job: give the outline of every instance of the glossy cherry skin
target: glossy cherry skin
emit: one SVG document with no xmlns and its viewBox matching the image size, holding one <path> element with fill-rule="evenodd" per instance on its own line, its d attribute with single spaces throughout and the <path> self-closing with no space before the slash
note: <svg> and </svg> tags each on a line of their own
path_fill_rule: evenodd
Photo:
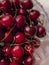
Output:
<svg viewBox="0 0 49 65">
<path fill-rule="evenodd" d="M 11 62 L 10 65 L 20 65 L 16 62 Z"/>
<path fill-rule="evenodd" d="M 10 1 L 8 0 L 0 0 L 0 8 L 3 12 L 7 12 L 9 10 L 10 6 Z"/>
<path fill-rule="evenodd" d="M 7 59 L 4 59 L 0 60 L 0 65 L 9 65 L 9 63 Z"/>
<path fill-rule="evenodd" d="M 44 37 L 46 33 L 46 31 L 44 27 L 40 25 L 38 25 L 37 28 L 37 36 L 40 37 Z"/>
<path fill-rule="evenodd" d="M 24 31 L 25 34 L 27 38 L 31 38 L 30 37 L 35 35 L 36 31 L 36 28 L 33 26 L 29 27 L 31 26 L 25 26 Z"/>
<path fill-rule="evenodd" d="M 40 12 L 36 10 L 33 10 L 29 12 L 29 16 L 30 20 L 35 21 L 36 21 L 39 16 L 40 16 Z"/>
<path fill-rule="evenodd" d="M 6 39 L 2 40 L 6 43 L 11 43 L 13 40 L 13 36 L 11 32 L 10 34 L 8 30 L 6 33 L 5 31 L 4 38 Z"/>
<path fill-rule="evenodd" d="M 36 48 L 38 48 L 40 45 L 40 40 L 38 38 L 34 38 L 32 41 L 33 46 Z"/>
<path fill-rule="evenodd" d="M 22 8 L 27 9 L 31 9 L 33 6 L 33 4 L 31 0 L 20 0 L 20 1 Z"/>
<path fill-rule="evenodd" d="M 1 25 L 5 27 L 9 30 L 13 25 L 13 18 L 10 14 L 6 14 L 4 15 L 3 15 L 1 20 L 2 20 L 0 23 Z"/>
<path fill-rule="evenodd" d="M 24 53 L 24 51 L 22 47 L 18 45 L 16 45 L 16 47 L 15 45 L 11 51 L 12 51 L 12 56 L 18 58 L 22 59 L 21 58 L 23 57 Z"/>
<path fill-rule="evenodd" d="M 5 54 L 7 56 L 11 56 L 11 47 L 9 46 L 4 46 L 2 50 Z"/>
<path fill-rule="evenodd" d="M 25 41 L 25 35 L 23 33 L 19 32 L 18 31 L 14 37 L 14 42 L 17 44 L 23 44 Z"/>
<path fill-rule="evenodd" d="M 24 48 L 26 54 L 27 52 L 28 55 L 32 55 L 33 51 L 34 53 L 34 48 L 33 44 L 29 43 L 27 43 Z"/>
<path fill-rule="evenodd" d="M 24 65 L 33 65 L 33 61 L 34 61 L 32 56 L 27 56 L 29 57 L 26 57 L 24 61 Z"/>
<path fill-rule="evenodd" d="M 21 15 L 17 15 L 15 18 L 16 24 L 18 28 L 22 28 L 24 26 L 25 22 L 25 17 Z"/>
<path fill-rule="evenodd" d="M 17 11 L 18 14 L 22 15 L 26 15 L 26 10 L 23 8 L 19 8 Z"/>
</svg>

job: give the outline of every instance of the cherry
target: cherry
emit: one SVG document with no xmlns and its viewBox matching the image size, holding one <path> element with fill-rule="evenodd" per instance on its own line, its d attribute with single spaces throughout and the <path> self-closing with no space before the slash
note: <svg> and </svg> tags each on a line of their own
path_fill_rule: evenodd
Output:
<svg viewBox="0 0 49 65">
<path fill-rule="evenodd" d="M 12 56 L 18 58 L 22 58 L 24 53 L 24 51 L 22 47 L 18 45 L 17 45 L 13 47 L 12 52 Z"/>
<path fill-rule="evenodd" d="M 31 0 L 20 0 L 20 5 L 21 3 L 22 8 L 27 9 L 31 9 L 33 6 L 33 4 Z"/>
<path fill-rule="evenodd" d="M 4 52 L 6 56 L 11 56 L 11 47 L 9 46 L 4 46 L 3 48 L 3 52 Z"/>
<path fill-rule="evenodd" d="M 9 10 L 10 6 L 10 1 L 8 0 L 0 0 L 0 8 L 3 12 L 7 12 Z"/>
<path fill-rule="evenodd" d="M 36 48 L 38 48 L 40 45 L 40 40 L 36 38 L 35 37 L 32 41 L 33 46 Z"/>
<path fill-rule="evenodd" d="M 10 14 L 6 14 L 4 15 L 3 15 L 1 20 L 2 20 L 0 23 L 2 25 L 8 29 L 9 30 L 13 25 L 13 18 Z"/>
<path fill-rule="evenodd" d="M 10 65 L 20 65 L 16 62 L 11 62 Z"/>
<path fill-rule="evenodd" d="M 9 63 L 7 59 L 1 59 L 0 61 L 0 65 L 9 65 Z"/>
<path fill-rule="evenodd" d="M 14 37 L 14 42 L 17 44 L 21 44 L 25 42 L 25 35 L 22 33 L 21 32 L 17 32 L 15 36 Z"/>
<path fill-rule="evenodd" d="M 31 26 L 25 26 L 24 31 L 25 34 L 27 38 L 31 38 L 30 37 L 35 35 L 36 31 L 36 28 L 33 26 L 29 27 Z"/>
<path fill-rule="evenodd" d="M 18 14 L 22 15 L 26 15 L 26 10 L 23 8 L 19 8 L 17 11 Z"/>
<path fill-rule="evenodd" d="M 24 48 L 26 53 L 30 55 L 34 52 L 34 47 L 31 43 L 27 43 Z"/>
<path fill-rule="evenodd" d="M 37 36 L 40 37 L 44 37 L 46 33 L 46 31 L 44 27 L 40 25 L 38 25 L 37 28 Z"/>
<path fill-rule="evenodd" d="M 33 62 L 34 60 L 32 56 L 27 56 L 29 57 L 26 57 L 24 61 L 24 65 L 33 65 Z"/>
<path fill-rule="evenodd" d="M 6 43 L 11 43 L 13 41 L 13 37 L 12 32 L 11 34 L 8 30 L 7 32 L 5 32 L 3 41 Z"/>
<path fill-rule="evenodd" d="M 29 14 L 29 18 L 33 21 L 36 21 L 39 16 L 40 16 L 40 12 L 36 10 L 31 10 Z"/>
<path fill-rule="evenodd" d="M 24 25 L 25 21 L 25 17 L 21 15 L 17 15 L 15 18 L 16 24 L 18 28 L 22 28 Z"/>
</svg>

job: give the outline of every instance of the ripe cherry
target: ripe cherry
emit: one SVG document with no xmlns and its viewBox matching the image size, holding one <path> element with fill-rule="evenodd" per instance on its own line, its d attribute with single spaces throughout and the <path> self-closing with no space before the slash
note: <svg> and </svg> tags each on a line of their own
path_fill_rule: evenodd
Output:
<svg viewBox="0 0 49 65">
<path fill-rule="evenodd" d="M 27 56 L 29 57 L 26 57 L 24 61 L 24 65 L 33 65 L 34 58 L 31 56 Z"/>
<path fill-rule="evenodd" d="M 18 58 L 22 58 L 24 54 L 24 51 L 22 47 L 18 45 L 17 45 L 13 47 L 12 52 L 12 56 Z"/>
<path fill-rule="evenodd" d="M 25 42 L 25 35 L 22 33 L 21 32 L 17 32 L 15 36 L 14 37 L 14 42 L 17 44 L 21 44 Z"/>
<path fill-rule="evenodd" d="M 24 48 L 25 52 L 26 53 L 30 55 L 34 52 L 34 48 L 33 44 L 29 43 L 27 43 Z"/>
<path fill-rule="evenodd" d="M 6 43 L 11 43 L 13 41 L 13 37 L 12 32 L 11 34 L 8 30 L 7 32 L 5 32 L 4 36 L 4 40 L 2 40 Z"/>
<path fill-rule="evenodd" d="M 17 15 L 15 18 L 16 24 L 18 28 L 22 28 L 24 26 L 25 22 L 25 17 L 21 15 Z"/>
<path fill-rule="evenodd" d="M 17 10 L 17 14 L 24 15 L 26 15 L 26 10 L 23 8 L 21 8 Z"/>
<path fill-rule="evenodd" d="M 0 23 L 1 25 L 5 27 L 9 30 L 13 25 L 13 18 L 10 14 L 6 14 L 4 15 L 3 15 L 1 20 L 2 20 Z"/>
<path fill-rule="evenodd" d="M 4 52 L 6 56 L 11 56 L 11 47 L 9 46 L 4 46 L 3 48 L 3 52 Z"/>
<path fill-rule="evenodd" d="M 10 6 L 10 1 L 8 0 L 0 0 L 0 8 L 3 12 L 7 12 L 9 10 Z"/>
<path fill-rule="evenodd" d="M 31 12 L 30 10 L 29 17 L 32 21 L 36 21 L 39 16 L 40 16 L 40 12 L 36 10 L 32 10 Z"/>
<path fill-rule="evenodd" d="M 25 26 L 24 31 L 25 34 L 27 38 L 31 38 L 30 37 L 35 35 L 36 31 L 36 28 L 34 26 L 30 27 L 31 26 Z"/>
<path fill-rule="evenodd" d="M 13 62 L 10 63 L 10 65 L 20 65 L 18 63 L 13 61 Z"/>
<path fill-rule="evenodd" d="M 33 6 L 33 4 L 31 0 L 20 0 L 20 5 L 21 3 L 22 8 L 27 9 L 31 9 Z"/>
<path fill-rule="evenodd" d="M 44 27 L 40 25 L 38 25 L 37 28 L 37 36 L 40 37 L 44 37 L 46 33 L 46 31 Z"/>
</svg>

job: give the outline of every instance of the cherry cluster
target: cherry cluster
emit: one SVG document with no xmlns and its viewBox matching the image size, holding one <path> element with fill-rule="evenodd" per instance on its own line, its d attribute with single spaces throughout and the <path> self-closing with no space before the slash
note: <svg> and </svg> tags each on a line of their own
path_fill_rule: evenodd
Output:
<svg viewBox="0 0 49 65">
<path fill-rule="evenodd" d="M 40 42 L 39 38 L 41 38 L 45 36 L 46 35 L 46 31 L 42 24 L 39 22 L 41 22 L 39 18 L 41 14 L 40 13 L 38 10 L 34 9 L 33 10 L 34 5 L 32 1 L 33 0 L 0 0 L 0 65 L 34 65 L 34 63 L 35 59 L 33 55 L 35 49 L 39 47 L 40 46 Z"/>
</svg>

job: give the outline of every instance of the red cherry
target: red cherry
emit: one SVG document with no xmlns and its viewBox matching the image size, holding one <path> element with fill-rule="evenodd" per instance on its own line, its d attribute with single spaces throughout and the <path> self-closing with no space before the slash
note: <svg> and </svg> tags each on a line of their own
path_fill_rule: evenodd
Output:
<svg viewBox="0 0 49 65">
<path fill-rule="evenodd" d="M 14 40 L 16 44 L 21 44 L 25 42 L 25 35 L 23 33 L 19 32 L 18 31 L 14 37 Z"/>
<path fill-rule="evenodd" d="M 30 27 L 31 26 L 26 26 L 25 25 L 24 32 L 26 36 L 26 37 L 30 38 L 30 37 L 35 35 L 36 31 L 36 28 L 34 26 Z"/>
<path fill-rule="evenodd" d="M 33 6 L 33 4 L 31 0 L 20 0 L 21 6 L 25 9 L 31 9 Z"/>
<path fill-rule="evenodd" d="M 9 65 L 9 63 L 7 59 L 4 59 L 0 60 L 0 65 Z"/>
<path fill-rule="evenodd" d="M 13 40 L 13 35 L 11 33 L 10 34 L 8 30 L 7 32 L 5 32 L 4 38 L 6 39 L 2 40 L 6 43 L 11 43 Z"/>
<path fill-rule="evenodd" d="M 18 28 L 22 28 L 24 25 L 25 21 L 25 17 L 21 15 L 17 15 L 15 18 L 16 24 Z"/>
<path fill-rule="evenodd" d="M 4 15 L 3 15 L 1 20 L 2 20 L 0 23 L 1 24 L 8 29 L 10 29 L 13 25 L 13 18 L 10 14 L 6 14 Z"/>
<path fill-rule="evenodd" d="M 23 8 L 21 8 L 17 10 L 17 13 L 21 15 L 26 15 L 26 10 Z"/>
<path fill-rule="evenodd" d="M 37 28 L 37 36 L 40 37 L 44 37 L 46 33 L 46 31 L 44 27 L 40 25 L 38 25 Z"/>
<path fill-rule="evenodd" d="M 34 48 L 33 44 L 29 43 L 27 43 L 24 48 L 26 53 L 30 55 L 34 52 Z"/>
<path fill-rule="evenodd" d="M 9 46 L 4 46 L 3 48 L 3 52 L 4 52 L 6 56 L 11 56 L 11 47 Z"/>
<path fill-rule="evenodd" d="M 30 10 L 29 17 L 32 21 L 38 20 L 37 19 L 40 15 L 39 11 L 35 10 L 32 10 L 31 12 Z"/>
<path fill-rule="evenodd" d="M 10 65 L 20 65 L 16 62 L 11 62 Z"/>
<path fill-rule="evenodd" d="M 34 60 L 32 56 L 27 56 L 29 57 L 26 57 L 24 61 L 24 65 L 33 65 L 33 62 Z"/>
<path fill-rule="evenodd" d="M 10 6 L 10 1 L 8 0 L 0 0 L 0 8 L 3 12 L 7 12 L 9 10 Z"/>
<path fill-rule="evenodd" d="M 12 52 L 12 56 L 18 58 L 22 58 L 24 53 L 24 51 L 22 47 L 18 45 L 17 45 L 13 47 Z"/>
</svg>

